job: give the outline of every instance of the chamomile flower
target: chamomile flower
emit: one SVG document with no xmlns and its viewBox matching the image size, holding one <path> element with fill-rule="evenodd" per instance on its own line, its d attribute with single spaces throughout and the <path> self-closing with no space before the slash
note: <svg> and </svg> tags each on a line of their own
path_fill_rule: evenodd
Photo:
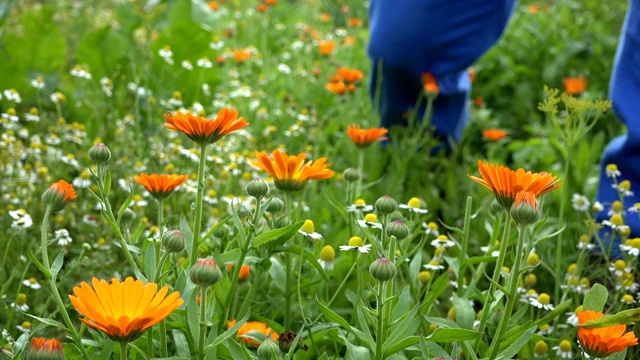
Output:
<svg viewBox="0 0 640 360">
<path fill-rule="evenodd" d="M 630 197 L 634 195 L 634 192 L 630 190 L 631 186 L 631 182 L 628 180 L 623 180 L 618 184 L 614 184 L 613 183 L 612 188 L 616 189 L 619 193 L 625 197 Z"/>
<path fill-rule="evenodd" d="M 427 264 L 423 265 L 424 268 L 430 270 L 440 270 L 444 269 L 444 266 L 440 264 L 440 263 L 437 259 L 433 259 Z"/>
<path fill-rule="evenodd" d="M 438 247 L 443 247 L 447 248 L 455 246 L 455 242 L 451 240 L 445 235 L 439 235 L 437 238 L 430 242 L 431 246 Z"/>
<path fill-rule="evenodd" d="M 113 84 L 112 80 L 106 77 L 103 77 L 100 79 L 101 89 L 105 94 L 108 98 L 112 96 Z"/>
<path fill-rule="evenodd" d="M 11 303 L 11 306 L 20 311 L 25 312 L 29 310 L 29 306 L 26 304 L 27 298 L 26 294 L 22 293 L 19 293 L 16 298 L 15 302 Z"/>
<path fill-rule="evenodd" d="M 31 324 L 29 321 L 25 321 L 15 327 L 23 333 L 27 333 L 26 334 L 30 333 L 32 325 Z"/>
<path fill-rule="evenodd" d="M 188 60 L 184 60 L 181 62 L 181 66 L 185 69 L 189 71 L 193 70 L 194 67 L 193 67 L 192 63 Z"/>
<path fill-rule="evenodd" d="M 335 256 L 335 251 L 332 246 L 328 245 L 326 245 L 326 246 L 322 248 L 318 261 L 322 267 L 325 271 L 329 271 L 333 269 L 334 267 Z"/>
<path fill-rule="evenodd" d="M 579 241 L 576 247 L 580 250 L 591 250 L 595 248 L 595 244 L 592 243 L 590 238 L 588 235 L 584 234 L 580 236 Z"/>
<path fill-rule="evenodd" d="M 342 245 L 338 247 L 342 251 L 347 251 L 351 250 L 356 249 L 361 253 L 367 253 L 371 250 L 372 244 L 368 244 L 364 245 L 363 241 L 360 237 L 356 236 L 354 236 L 349 239 L 348 245 Z"/>
<path fill-rule="evenodd" d="M 572 197 L 572 204 L 573 208 L 577 211 L 588 211 L 590 207 L 590 202 L 586 196 L 576 193 L 574 193 Z"/>
<path fill-rule="evenodd" d="M 358 212 L 356 211 L 365 212 L 369 212 L 373 210 L 373 205 L 367 205 L 364 199 L 357 199 L 354 203 L 354 204 L 347 206 L 347 211 L 350 212 Z"/>
<path fill-rule="evenodd" d="M 158 51 L 158 55 L 166 62 L 170 65 L 174 65 L 173 57 L 173 53 L 169 45 L 165 45 Z"/>
<path fill-rule="evenodd" d="M 425 234 L 430 235 L 437 237 L 439 236 L 439 227 L 437 223 L 433 222 L 428 222 L 430 223 L 423 222 L 422 225 L 423 229 L 425 229 Z"/>
<path fill-rule="evenodd" d="M 622 277 L 623 274 L 633 271 L 633 267 L 627 267 L 626 261 L 619 259 L 610 264 L 609 271 L 613 273 L 616 277 Z"/>
<path fill-rule="evenodd" d="M 622 202 L 621 202 L 617 200 L 612 203 L 610 208 L 608 212 L 607 211 L 607 216 L 611 216 L 610 217 L 616 214 L 623 215 L 625 214 L 624 208 L 623 207 Z"/>
<path fill-rule="evenodd" d="M 94 248 L 96 249 L 105 251 L 110 249 L 110 247 L 107 242 L 104 238 L 99 238 L 93 245 Z"/>
<path fill-rule="evenodd" d="M 595 213 L 600 212 L 604 210 L 604 207 L 601 202 L 597 201 L 595 201 L 591 208 Z"/>
<path fill-rule="evenodd" d="M 487 253 L 489 250 L 494 249 L 494 250 L 492 250 L 490 255 L 494 257 L 496 257 L 500 254 L 499 250 L 495 250 L 496 249 L 500 248 L 499 247 L 500 242 L 497 240 L 495 240 L 494 245 L 493 247 L 487 246 L 481 246 L 480 249 L 482 252 Z"/>
<path fill-rule="evenodd" d="M 620 250 L 628 253 L 629 255 L 637 257 L 640 253 L 640 238 L 632 238 L 634 239 L 629 239 L 625 240 L 625 243 L 619 245 Z"/>
<path fill-rule="evenodd" d="M 566 314 L 570 316 L 566 320 L 567 325 L 574 326 L 572 327 L 577 327 L 579 323 L 579 319 L 578 318 L 577 313 L 583 311 L 583 306 L 581 305 L 579 306 L 578 306 L 574 312 L 568 313 Z"/>
<path fill-rule="evenodd" d="M 298 231 L 301 234 L 306 237 L 309 237 L 315 240 L 317 240 L 322 239 L 322 235 L 316 232 L 315 233 L 315 228 L 314 224 L 312 220 L 307 219 L 302 226 Z"/>
<path fill-rule="evenodd" d="M 636 303 L 636 301 L 633 295 L 626 293 L 628 294 L 623 295 L 621 302 L 626 305 L 632 305 Z"/>
<path fill-rule="evenodd" d="M 549 348 L 548 344 L 544 340 L 540 340 L 535 343 L 534 348 L 534 356 L 537 358 L 546 358 L 548 354 Z"/>
<path fill-rule="evenodd" d="M 550 325 L 547 323 L 546 323 L 538 326 L 538 329 L 537 334 L 541 336 L 545 336 L 550 335 L 554 332 L 554 328 Z"/>
<path fill-rule="evenodd" d="M 635 282 L 635 278 L 632 272 L 627 272 L 623 273 L 619 280 L 619 284 L 615 286 L 616 290 L 625 290 L 628 292 L 636 292 L 640 286 L 639 284 Z"/>
<path fill-rule="evenodd" d="M 44 88 L 45 86 L 44 78 L 41 76 L 37 76 L 37 77 L 33 79 L 32 78 L 30 82 L 31 86 L 39 90 Z"/>
<path fill-rule="evenodd" d="M 367 227 L 371 228 L 382 229 L 383 227 L 381 223 L 379 223 L 376 215 L 372 213 L 367 213 L 369 214 L 366 214 L 363 220 L 357 220 L 358 225 L 361 227 Z"/>
<path fill-rule="evenodd" d="M 572 344 L 569 340 L 563 339 L 559 344 L 551 349 L 556 350 L 556 356 L 560 357 L 562 359 L 572 359 L 573 357 L 573 351 L 572 353 L 573 348 Z"/>
<path fill-rule="evenodd" d="M 629 226 L 624 224 L 624 220 L 620 214 L 613 214 L 615 215 L 611 216 L 609 220 L 603 220 L 601 224 L 604 226 L 608 226 L 609 227 L 613 230 L 617 231 L 623 234 L 627 234 L 631 231 L 630 230 Z"/>
<path fill-rule="evenodd" d="M 419 198 L 413 197 L 406 203 L 408 204 L 399 204 L 398 207 L 409 211 L 412 212 L 420 214 L 424 214 L 428 213 L 428 209 L 422 209 L 421 206 L 421 202 Z"/>
<path fill-rule="evenodd" d="M 530 304 L 538 308 L 550 311 L 554 309 L 554 308 L 553 304 L 551 304 L 549 295 L 545 293 L 540 293 L 537 298 L 530 298 L 529 301 Z"/>
<path fill-rule="evenodd" d="M 41 286 L 37 281 L 35 278 L 28 278 L 30 279 L 26 279 L 22 282 L 24 286 L 26 286 L 32 289 L 37 290 L 41 288 Z"/>
<path fill-rule="evenodd" d="M 21 230 L 30 228 L 33 224 L 32 217 L 23 209 L 16 210 L 11 210 L 8 212 L 11 218 L 14 220 L 11 225 L 11 229 Z"/>
<path fill-rule="evenodd" d="M 209 59 L 209 58 L 205 56 L 197 60 L 197 63 L 196 63 L 198 67 L 206 69 L 210 68 L 214 65 L 213 64 Z"/>
<path fill-rule="evenodd" d="M 51 242 L 55 242 L 58 246 L 64 247 L 71 243 L 73 241 L 69 234 L 68 230 L 67 230 L 63 228 L 55 231 Z"/>
<path fill-rule="evenodd" d="M 640 211 L 640 202 L 636 203 L 634 205 L 627 209 L 630 213 L 633 213 L 640 214 L 639 209 Z"/>
<path fill-rule="evenodd" d="M 618 168 L 616 164 L 607 164 L 605 170 L 606 176 L 610 178 L 614 178 L 614 179 L 622 175 Z"/>
</svg>

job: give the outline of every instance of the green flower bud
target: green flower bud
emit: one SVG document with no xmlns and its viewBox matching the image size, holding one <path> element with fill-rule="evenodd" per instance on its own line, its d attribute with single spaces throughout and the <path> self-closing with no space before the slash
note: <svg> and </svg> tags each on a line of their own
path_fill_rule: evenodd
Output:
<svg viewBox="0 0 640 360">
<path fill-rule="evenodd" d="M 57 339 L 46 339 L 37 337 L 32 339 L 31 344 L 25 356 L 25 360 L 61 360 L 65 359 L 65 354 L 61 342 Z"/>
<path fill-rule="evenodd" d="M 534 194 L 530 192 L 523 192 L 518 193 L 512 206 L 510 213 L 515 222 L 520 226 L 526 226 L 537 223 L 541 216 L 541 212 L 539 208 Z"/>
<path fill-rule="evenodd" d="M 369 270 L 372 276 L 379 281 L 383 282 L 394 278 L 397 273 L 397 270 L 395 266 L 389 259 L 385 258 L 379 258 L 373 262 L 370 266 Z"/>
<path fill-rule="evenodd" d="M 99 164 L 103 164 L 109 161 L 111 157 L 111 153 L 109 149 L 106 145 L 102 143 L 98 143 L 91 148 L 88 153 L 90 158 L 94 163 Z"/>
<path fill-rule="evenodd" d="M 360 174 L 358 170 L 354 168 L 347 168 L 343 173 L 343 177 L 345 181 L 350 182 L 355 182 L 359 180 L 360 178 Z"/>
<path fill-rule="evenodd" d="M 404 221 L 404 217 L 401 212 L 397 211 L 395 211 L 388 215 L 388 221 L 392 222 L 397 220 L 401 220 Z"/>
<path fill-rule="evenodd" d="M 285 205 L 283 201 L 279 198 L 277 197 L 273 197 L 270 202 L 267 208 L 267 210 L 271 213 L 277 213 L 281 212 L 285 209 Z"/>
<path fill-rule="evenodd" d="M 401 240 L 407 238 L 409 234 L 409 229 L 408 227 L 403 221 L 399 220 L 395 220 L 390 223 L 387 227 L 386 232 L 387 230 L 387 235 L 391 236 L 395 236 L 398 240 Z"/>
<path fill-rule="evenodd" d="M 246 187 L 247 194 L 257 199 L 261 199 L 267 194 L 269 190 L 269 186 L 265 181 L 260 178 L 255 178 L 249 182 Z"/>
<path fill-rule="evenodd" d="M 59 180 L 59 181 L 51 185 L 43 194 L 41 198 L 42 201 L 45 206 L 51 207 L 53 211 L 60 211 L 64 209 L 68 203 L 75 199 L 76 195 L 72 185 L 63 180 Z"/>
<path fill-rule="evenodd" d="M 208 259 L 198 259 L 197 263 L 191 268 L 190 274 L 190 278 L 193 283 L 201 287 L 206 288 L 219 282 L 222 276 L 221 270 L 219 268 L 216 264 L 214 260 Z"/>
<path fill-rule="evenodd" d="M 178 253 L 184 250 L 186 245 L 184 235 L 182 231 L 176 229 L 176 230 L 167 231 L 163 235 L 162 239 L 162 243 L 166 250 L 171 253 Z"/>
<path fill-rule="evenodd" d="M 276 360 L 280 355 L 280 351 L 278 343 L 273 340 L 270 336 L 266 336 L 265 340 L 262 343 L 257 350 L 258 358 L 261 360 L 272 360 L 275 356 Z"/>
<path fill-rule="evenodd" d="M 386 215 L 386 214 L 390 214 L 397 210 L 398 205 L 396 201 L 388 195 L 384 195 L 375 202 L 375 207 L 378 213 Z"/>
</svg>

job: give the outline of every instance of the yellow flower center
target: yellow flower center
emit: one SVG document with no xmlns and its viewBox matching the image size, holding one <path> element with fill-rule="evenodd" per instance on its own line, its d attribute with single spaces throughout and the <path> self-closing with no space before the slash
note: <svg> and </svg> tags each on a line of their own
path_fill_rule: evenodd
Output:
<svg viewBox="0 0 640 360">
<path fill-rule="evenodd" d="M 22 322 L 21 326 L 25 329 L 31 329 L 31 323 L 29 321 L 25 321 L 23 322 Z"/>
<path fill-rule="evenodd" d="M 440 241 L 444 242 L 449 240 L 447 236 L 445 235 L 439 235 L 437 238 L 438 241 Z"/>
<path fill-rule="evenodd" d="M 537 291 L 534 289 L 529 289 L 527 292 L 527 296 L 533 296 L 537 295 Z"/>
<path fill-rule="evenodd" d="M 323 247 L 320 253 L 320 259 L 327 262 L 330 262 L 335 260 L 335 251 L 332 246 L 328 245 L 324 246 L 326 247 Z"/>
<path fill-rule="evenodd" d="M 433 222 L 429 222 L 428 225 L 429 228 L 433 230 L 436 230 L 436 232 L 439 228 L 437 224 L 438 223 Z"/>
<path fill-rule="evenodd" d="M 570 341 L 565 339 L 566 340 L 562 340 L 559 345 L 560 350 L 564 352 L 568 352 L 572 350 L 572 345 Z"/>
<path fill-rule="evenodd" d="M 354 204 L 358 206 L 362 206 L 367 204 L 366 203 L 365 200 L 361 199 L 357 199 Z"/>
<path fill-rule="evenodd" d="M 539 326 L 539 331 L 545 331 L 549 329 L 550 327 L 550 325 L 548 324 L 543 324 Z"/>
<path fill-rule="evenodd" d="M 572 276 L 574 275 L 570 276 L 569 277 L 567 280 L 567 284 L 571 286 L 575 286 L 579 284 L 579 278 L 576 276 Z"/>
<path fill-rule="evenodd" d="M 537 265 L 540 261 L 538 254 L 533 252 L 528 255 L 527 262 L 528 265 L 533 266 Z"/>
<path fill-rule="evenodd" d="M 548 353 L 549 348 L 547 343 L 543 340 L 539 340 L 535 345 L 534 350 L 537 355 L 544 355 Z"/>
<path fill-rule="evenodd" d="M 304 223 L 300 229 L 302 231 L 311 234 L 309 233 L 313 233 L 315 229 L 314 224 L 312 220 L 307 219 Z"/>
<path fill-rule="evenodd" d="M 434 266 L 438 266 L 440 265 L 438 260 L 431 260 L 429 263 L 429 265 Z"/>
<path fill-rule="evenodd" d="M 624 260 L 616 260 L 614 263 L 614 269 L 620 271 L 625 270 L 626 266 L 626 264 Z"/>
<path fill-rule="evenodd" d="M 611 206 L 611 210 L 614 212 L 618 213 L 622 211 L 623 210 L 623 206 L 621 202 L 619 201 L 614 201 Z"/>
<path fill-rule="evenodd" d="M 371 213 L 365 215 L 364 220 L 365 222 L 376 223 L 378 222 L 377 216 L 375 214 Z"/>
<path fill-rule="evenodd" d="M 32 277 L 33 278 L 29 278 L 28 280 L 30 284 L 36 284 L 37 282 L 37 280 L 36 279 Z"/>
<path fill-rule="evenodd" d="M 618 171 L 618 168 L 616 164 L 609 164 L 606 166 L 606 170 L 611 172 Z"/>
<path fill-rule="evenodd" d="M 616 214 L 612 215 L 609 221 L 614 225 L 619 226 L 623 225 L 624 223 L 624 221 L 621 215 L 619 214 Z"/>
<path fill-rule="evenodd" d="M 590 239 L 588 235 L 584 234 L 582 236 L 581 234 L 579 241 L 582 243 L 589 243 L 590 241 Z"/>
<path fill-rule="evenodd" d="M 619 183 L 619 188 L 626 191 L 629 191 L 631 187 L 631 182 L 628 180 L 624 180 Z"/>
<path fill-rule="evenodd" d="M 573 263 L 568 266 L 567 271 L 569 273 L 575 273 L 577 269 L 577 264 L 575 263 Z"/>
<path fill-rule="evenodd" d="M 634 302 L 634 298 L 633 296 L 629 294 L 625 294 L 623 297 L 622 301 L 626 303 L 632 303 Z"/>
<path fill-rule="evenodd" d="M 363 241 L 361 238 L 357 236 L 354 236 L 350 238 L 348 244 L 350 246 L 355 246 L 359 247 L 363 245 Z"/>
<path fill-rule="evenodd" d="M 421 203 L 419 199 L 415 197 L 414 197 L 410 199 L 407 204 L 409 207 L 418 208 L 422 207 L 421 206 Z"/>
<path fill-rule="evenodd" d="M 549 305 L 551 302 L 551 296 L 550 298 L 549 294 L 543 293 L 538 296 L 538 302 L 543 305 Z"/>
<path fill-rule="evenodd" d="M 421 283 L 425 283 L 429 281 L 432 277 L 432 276 L 431 272 L 427 271 L 421 271 L 418 276 L 418 278 Z"/>
<path fill-rule="evenodd" d="M 16 298 L 16 299 L 15 303 L 20 306 L 26 304 L 27 298 L 26 294 L 22 293 L 19 293 Z"/>
<path fill-rule="evenodd" d="M 531 273 L 529 274 L 527 274 L 524 279 L 524 284 L 528 287 L 532 287 L 536 285 L 537 281 L 537 277 L 535 274 Z"/>
<path fill-rule="evenodd" d="M 443 246 L 438 246 L 435 250 L 434 252 L 435 256 L 436 256 L 440 257 L 446 250 L 447 249 Z"/>
</svg>

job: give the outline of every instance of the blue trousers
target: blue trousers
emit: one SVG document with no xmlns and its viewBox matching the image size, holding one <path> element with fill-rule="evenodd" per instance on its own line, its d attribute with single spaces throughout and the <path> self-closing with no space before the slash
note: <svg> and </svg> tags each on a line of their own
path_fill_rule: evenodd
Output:
<svg viewBox="0 0 640 360">
<path fill-rule="evenodd" d="M 616 138 L 609 143 L 605 150 L 601 159 L 601 167 L 600 180 L 596 199 L 605 205 L 605 210 L 596 214 L 596 219 L 601 221 L 609 218 L 608 212 L 611 202 L 619 199 L 618 191 L 612 187 L 613 181 L 606 176 L 605 168 L 609 164 L 616 164 L 621 174 L 617 181 L 630 180 L 632 186 L 633 196 L 624 198 L 625 211 L 634 204 L 640 202 L 640 0 L 630 0 L 614 63 L 609 92 L 615 114 L 627 127 L 627 134 Z M 624 216 L 626 225 L 630 226 L 631 232 L 630 238 L 640 237 L 640 215 L 628 212 Z M 602 233 L 606 240 L 611 229 L 604 229 Z M 614 256 L 619 256 L 619 247 L 613 246 Z"/>
<path fill-rule="evenodd" d="M 432 121 L 438 136 L 458 141 L 469 118 L 468 100 L 470 91 L 470 81 L 466 70 L 497 41 L 504 31 L 516 0 L 372 0 L 370 6 L 370 40 L 367 52 L 373 64 L 369 86 L 372 99 L 377 100 L 382 120 L 380 126 L 407 125 L 403 115 L 414 108 L 422 88 L 421 73 L 428 72 L 434 75 L 440 88 L 440 94 L 435 101 Z M 425 100 L 418 112 L 420 120 L 425 109 Z"/>
</svg>

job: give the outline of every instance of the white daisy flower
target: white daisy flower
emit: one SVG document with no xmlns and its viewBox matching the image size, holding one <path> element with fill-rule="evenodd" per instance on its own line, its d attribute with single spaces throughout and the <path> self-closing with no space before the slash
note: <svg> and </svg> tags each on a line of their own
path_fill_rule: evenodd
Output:
<svg viewBox="0 0 640 360">
<path fill-rule="evenodd" d="M 440 264 L 438 260 L 434 259 L 435 260 L 431 260 L 428 264 L 423 265 L 423 266 L 425 269 L 434 270 L 440 270 L 444 269 L 444 266 Z"/>
<path fill-rule="evenodd" d="M 56 242 L 57 245 L 62 247 L 66 246 L 72 242 L 72 239 L 69 234 L 68 230 L 64 229 L 55 230 L 52 242 Z"/>
<path fill-rule="evenodd" d="M 454 241 L 450 240 L 446 235 L 440 235 L 435 240 L 431 241 L 430 245 L 436 247 L 436 248 L 441 246 L 447 248 L 452 247 L 456 245 Z"/>
<path fill-rule="evenodd" d="M 577 211 L 588 211 L 590 207 L 590 202 L 586 196 L 576 193 L 574 193 L 572 197 L 572 204 L 573 208 Z"/>
<path fill-rule="evenodd" d="M 367 227 L 371 228 L 382 229 L 383 227 L 381 223 L 379 223 L 376 215 L 372 213 L 366 214 L 363 220 L 357 220 L 358 225 L 361 227 Z"/>
<path fill-rule="evenodd" d="M 421 206 L 421 202 L 419 198 L 414 197 L 409 200 L 407 204 L 399 204 L 398 207 L 415 213 L 422 214 L 428 213 L 428 209 L 422 209 Z"/>
<path fill-rule="evenodd" d="M 302 226 L 298 231 L 301 234 L 306 237 L 309 237 L 315 240 L 317 240 L 322 239 L 322 235 L 316 232 L 315 233 L 315 228 L 314 224 L 312 220 L 307 219 Z"/>
<path fill-rule="evenodd" d="M 41 286 L 37 281 L 35 278 L 28 278 L 30 279 L 26 279 L 22 282 L 24 286 L 26 286 L 32 289 L 36 290 L 41 288 Z"/>
<path fill-rule="evenodd" d="M 356 249 L 361 253 L 367 253 L 371 250 L 372 244 L 368 244 L 364 245 L 363 241 L 360 237 L 356 236 L 349 238 L 349 245 L 342 245 L 338 247 L 342 251 L 347 251 L 351 250 Z"/>
<path fill-rule="evenodd" d="M 559 345 L 552 348 L 554 350 L 556 350 L 556 356 L 560 357 L 562 359 L 573 359 L 573 355 L 572 351 L 573 347 L 571 342 L 570 341 L 565 339 L 561 341 Z"/>
<path fill-rule="evenodd" d="M 430 223 L 423 222 L 422 225 L 423 229 L 425 229 L 425 234 L 430 235 L 437 237 L 439 236 L 439 228 L 437 223 L 433 222 L 428 222 Z"/>
<path fill-rule="evenodd" d="M 9 211 L 10 217 L 14 219 L 11 226 L 12 229 L 20 230 L 29 228 L 33 225 L 33 221 L 31 216 L 23 209 L 19 209 L 17 210 L 13 210 Z"/>
<path fill-rule="evenodd" d="M 592 210 L 595 212 L 600 212 L 604 210 L 604 207 L 601 202 L 597 201 L 596 200 L 592 206 Z"/>
<path fill-rule="evenodd" d="M 181 62 L 181 66 L 185 69 L 189 71 L 193 70 L 193 66 L 191 62 L 188 60 L 184 60 Z"/>
<path fill-rule="evenodd" d="M 630 213 L 634 213 L 639 214 L 640 207 L 640 203 L 635 203 L 633 206 L 627 209 Z"/>
<path fill-rule="evenodd" d="M 374 209 L 373 205 L 367 205 L 365 201 L 362 199 L 357 199 L 354 204 L 347 206 L 347 212 L 358 212 L 356 211 L 365 212 L 370 212 Z"/>
<path fill-rule="evenodd" d="M 537 298 L 530 298 L 529 301 L 530 304 L 538 308 L 550 311 L 554 309 L 554 305 L 550 303 L 550 297 L 549 295 L 545 293 L 540 293 Z"/>
<path fill-rule="evenodd" d="M 608 164 L 605 169 L 606 176 L 609 178 L 616 178 L 621 176 L 621 172 L 618 169 L 618 168 L 616 164 Z"/>
</svg>

